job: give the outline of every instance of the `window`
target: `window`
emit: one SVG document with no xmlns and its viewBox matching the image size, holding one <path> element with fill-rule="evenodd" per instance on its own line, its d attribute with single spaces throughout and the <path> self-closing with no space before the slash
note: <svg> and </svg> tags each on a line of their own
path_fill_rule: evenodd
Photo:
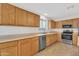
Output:
<svg viewBox="0 0 79 59">
<path fill-rule="evenodd" d="M 48 20 L 41 19 L 40 22 L 40 28 L 48 29 Z"/>
</svg>

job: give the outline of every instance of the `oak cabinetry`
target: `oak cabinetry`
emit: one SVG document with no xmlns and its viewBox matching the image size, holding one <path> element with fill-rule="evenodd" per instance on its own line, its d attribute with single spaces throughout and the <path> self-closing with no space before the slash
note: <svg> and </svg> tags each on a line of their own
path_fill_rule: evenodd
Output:
<svg viewBox="0 0 79 59">
<path fill-rule="evenodd" d="M 70 20 L 66 20 L 62 21 L 62 25 L 69 24 L 71 24 L 72 26 L 73 22 L 71 18 Z"/>
<path fill-rule="evenodd" d="M 0 6 L 0 25 L 1 23 L 1 19 L 2 15 L 1 14 L 1 3 Z"/>
<path fill-rule="evenodd" d="M 32 38 L 31 43 L 31 47 L 32 51 L 31 49 L 32 55 L 33 55 L 39 51 L 39 37 L 35 37 L 33 38 Z"/>
<path fill-rule="evenodd" d="M 24 9 L 19 8 L 9 4 L 5 3 L 2 4 L 1 2 L 0 7 L 0 24 L 3 25 L 14 25 L 21 26 L 34 27 L 39 27 L 40 23 L 40 16 L 31 12 L 23 10 Z"/>
<path fill-rule="evenodd" d="M 17 56 L 18 55 L 17 50 L 18 52 L 17 47 L 17 41 L 14 41 L 12 42 L 1 43 L 0 46 L 0 52 L 1 56 Z"/>
<path fill-rule="evenodd" d="M 79 26 L 78 22 L 79 24 L 79 18 L 76 18 L 72 20 L 73 22 L 73 27 L 76 28 Z"/>
<path fill-rule="evenodd" d="M 48 27 L 51 28 L 56 28 L 56 22 L 52 20 L 49 20 L 48 23 Z"/>
<path fill-rule="evenodd" d="M 34 23 L 35 27 L 39 27 L 40 25 L 40 16 L 39 15 L 35 15 Z"/>
<path fill-rule="evenodd" d="M 20 49 L 19 52 L 20 54 L 18 55 L 23 56 L 30 56 L 31 54 L 31 40 L 29 39 L 25 39 L 18 41 L 20 42 L 19 49 Z"/>
<path fill-rule="evenodd" d="M 39 15 L 34 14 L 30 12 L 28 12 L 28 25 L 31 26 L 35 27 L 39 27 L 40 23 L 40 19 Z"/>
<path fill-rule="evenodd" d="M 78 43 L 77 41 L 78 44 L 77 45 L 79 46 L 79 36 L 78 39 Z"/>
<path fill-rule="evenodd" d="M 77 46 L 78 42 L 78 32 L 74 31 L 73 30 L 72 42 L 72 44 Z"/>
<path fill-rule="evenodd" d="M 56 36 L 55 34 L 50 34 L 46 36 L 46 45 L 47 47 L 51 45 L 52 44 L 57 41 Z"/>
<path fill-rule="evenodd" d="M 20 51 L 19 49 L 19 55 L 22 56 L 29 56 L 33 55 L 38 52 L 39 47 L 39 43 L 38 39 L 40 38 L 36 37 L 32 37 L 34 38 L 30 38 L 24 39 L 19 41 L 19 47 Z"/>
<path fill-rule="evenodd" d="M 34 25 L 35 19 L 34 14 L 29 12 L 28 15 L 28 25 L 31 26 L 36 26 Z"/>
<path fill-rule="evenodd" d="M 2 11 L 1 23 L 1 24 L 6 25 L 15 25 L 15 7 L 9 4 L 5 3 L 3 3 L 2 6 L 1 10 L 2 9 L 1 13 Z"/>
<path fill-rule="evenodd" d="M 62 28 L 62 21 L 56 21 L 56 28 Z"/>
<path fill-rule="evenodd" d="M 27 13 L 26 11 L 16 7 L 16 25 L 22 25 L 27 26 L 28 24 L 28 14 L 27 16 L 28 11 Z"/>
</svg>

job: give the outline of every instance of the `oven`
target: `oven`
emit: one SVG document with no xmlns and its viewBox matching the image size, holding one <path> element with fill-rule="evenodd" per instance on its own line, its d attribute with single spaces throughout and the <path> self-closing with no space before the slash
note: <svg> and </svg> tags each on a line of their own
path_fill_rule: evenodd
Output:
<svg viewBox="0 0 79 59">
<path fill-rule="evenodd" d="M 64 30 L 62 33 L 62 39 L 71 40 L 72 40 L 72 36 L 73 32 L 72 30 Z"/>
</svg>

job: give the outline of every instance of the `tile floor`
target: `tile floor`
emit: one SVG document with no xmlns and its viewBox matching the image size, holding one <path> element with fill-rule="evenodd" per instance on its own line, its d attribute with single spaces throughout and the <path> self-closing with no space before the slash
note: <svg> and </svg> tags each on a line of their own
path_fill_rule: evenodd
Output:
<svg viewBox="0 0 79 59">
<path fill-rule="evenodd" d="M 79 56 L 79 47 L 74 46 L 67 44 L 59 42 L 56 43 L 45 49 L 41 51 L 35 55 L 33 56 Z"/>
</svg>

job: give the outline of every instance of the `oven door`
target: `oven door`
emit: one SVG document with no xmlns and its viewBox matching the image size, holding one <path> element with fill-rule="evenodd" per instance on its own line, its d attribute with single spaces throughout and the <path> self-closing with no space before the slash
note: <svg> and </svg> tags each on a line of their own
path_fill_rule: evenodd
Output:
<svg viewBox="0 0 79 59">
<path fill-rule="evenodd" d="M 72 40 L 72 35 L 62 35 L 62 39 Z"/>
</svg>

